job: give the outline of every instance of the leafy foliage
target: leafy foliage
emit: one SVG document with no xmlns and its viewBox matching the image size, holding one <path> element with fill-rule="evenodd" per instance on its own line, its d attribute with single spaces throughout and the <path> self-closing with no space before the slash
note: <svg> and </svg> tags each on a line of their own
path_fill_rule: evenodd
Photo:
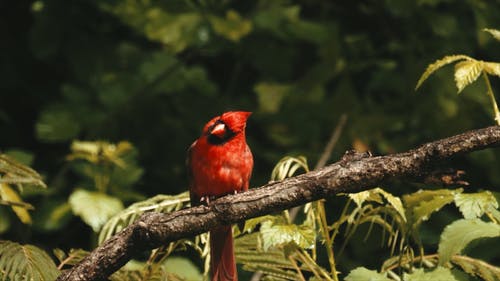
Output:
<svg viewBox="0 0 500 281">
<path fill-rule="evenodd" d="M 82 189 L 78 189 L 69 196 L 69 202 L 74 213 L 82 218 L 84 222 L 91 226 L 94 231 L 98 232 L 103 225 L 114 215 L 123 209 L 123 205 L 121 201 L 115 198 L 99 192 L 90 192 Z"/>
<path fill-rule="evenodd" d="M 4 280 L 32 280 L 49 281 L 54 280 L 59 275 L 59 271 L 56 267 L 52 260 L 44 251 L 33 245 L 23 245 L 9 241 L 0 241 L 0 277 Z"/>
<path fill-rule="evenodd" d="M 225 110 L 242 109 L 254 111 L 247 134 L 256 160 L 252 183 L 256 187 L 267 181 L 274 166 L 277 172 L 272 181 L 309 169 L 299 157 L 283 160 L 287 165 L 275 165 L 284 154 L 305 155 L 311 162 L 320 157 L 330 128 L 345 113 L 350 119 L 330 159 L 338 159 L 347 149 L 371 150 L 376 156 L 406 150 L 429 140 L 455 134 L 470 128 L 484 127 L 491 111 L 485 104 L 493 104 L 493 112 L 498 113 L 493 92 L 498 86 L 498 30 L 484 27 L 500 27 L 500 4 L 493 1 L 293 1 L 74 1 L 52 0 L 29 2 L 9 1 L 1 7 L 10 14 L 0 18 L 0 24 L 9 30 L 3 36 L 0 93 L 0 114 L 1 148 L 10 158 L 0 157 L 0 182 L 11 199 L 0 198 L 0 231 L 6 239 L 27 241 L 45 248 L 88 248 L 97 238 L 92 228 L 76 219 L 68 199 L 78 190 L 114 198 L 125 206 L 142 201 L 143 208 L 168 212 L 187 205 L 187 200 L 176 205 L 174 198 L 186 190 L 185 151 L 207 119 Z M 433 252 L 442 230 L 460 215 L 498 224 L 500 213 L 492 197 L 477 187 L 493 190 L 500 182 L 497 150 L 492 149 L 453 159 L 452 166 L 465 167 L 470 185 L 466 194 L 460 189 L 446 191 L 425 185 L 421 194 L 413 193 L 415 186 L 402 181 L 357 196 L 346 196 L 307 204 L 295 218 L 289 211 L 252 220 L 236 240 L 251 236 L 247 249 L 260 249 L 237 256 L 246 270 L 261 270 L 268 280 L 340 280 L 360 263 L 371 269 L 383 264 L 379 275 L 391 279 L 430 274 L 438 267 L 438 256 Z M 179 278 L 160 267 L 174 252 L 189 248 L 187 255 L 193 260 L 201 256 L 207 276 L 206 236 L 167 245 L 142 257 L 148 260 L 122 272 L 124 278 L 154 278 L 151 272 L 162 273 L 161 277 Z M 494 280 L 498 249 L 495 245 L 484 250 L 481 257 L 453 255 L 449 267 L 488 280 Z M 315 235 L 313 248 L 301 248 L 294 242 L 275 245 L 264 252 L 261 231 L 263 223 L 284 230 L 294 229 Z M 110 218 L 100 233 L 100 242 L 128 224 L 142 211 L 130 207 Z M 12 170 L 11 158 L 39 170 L 50 189 L 43 189 L 42 177 L 29 170 Z M 427 68 L 417 83 L 418 90 L 440 94 L 408 95 L 418 74 L 435 58 L 443 58 Z M 456 82 L 446 73 L 448 64 L 455 64 Z M 16 207 L 26 223 L 28 213 L 33 224 L 24 225 L 12 208 Z M 488 95 L 455 95 L 456 91 L 484 92 Z M 444 52 L 466 54 L 442 57 Z M 74 260 L 70 251 L 67 265 Z M 378 245 L 389 245 L 386 252 Z"/>
<path fill-rule="evenodd" d="M 491 223 L 484 222 L 478 219 L 462 219 L 454 222 L 446 227 L 441 236 L 438 252 L 440 258 L 439 262 L 441 266 L 450 261 L 451 257 L 455 254 L 460 254 L 463 249 L 472 241 L 476 239 L 490 237 L 500 237 L 500 225 L 495 223 Z"/>
</svg>

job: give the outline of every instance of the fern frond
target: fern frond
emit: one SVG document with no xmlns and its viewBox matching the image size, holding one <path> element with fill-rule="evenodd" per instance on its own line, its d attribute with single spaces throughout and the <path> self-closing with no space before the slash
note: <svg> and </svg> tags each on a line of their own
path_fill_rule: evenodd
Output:
<svg viewBox="0 0 500 281">
<path fill-rule="evenodd" d="M 490 29 L 486 28 L 482 30 L 489 33 L 497 40 L 500 41 L 500 30 L 494 29 Z"/>
<path fill-rule="evenodd" d="M 238 263 L 242 264 L 244 270 L 254 272 L 261 271 L 267 279 L 262 280 L 298 280 L 298 275 L 293 264 L 284 255 L 283 250 L 276 248 L 272 248 L 265 252 L 260 245 L 260 233 L 252 233 L 252 234 L 241 236 L 235 239 L 235 255 Z"/>
<path fill-rule="evenodd" d="M 53 250 L 54 255 L 56 256 L 59 261 L 58 269 L 62 269 L 65 265 L 70 265 L 70 266 L 74 265 L 78 263 L 86 257 L 89 253 L 89 252 L 82 249 L 71 249 L 67 254 L 62 250 L 58 248 L 57 248 Z"/>
<path fill-rule="evenodd" d="M 39 187 L 46 188 L 47 186 L 43 181 L 41 176 L 34 170 L 24 165 L 19 163 L 13 159 L 4 154 L 0 154 L 0 183 L 11 184 L 31 184 Z"/>
<path fill-rule="evenodd" d="M 114 216 L 104 224 L 99 235 L 99 243 L 101 243 L 135 221 L 142 213 L 150 211 L 162 212 L 166 213 L 178 210 L 186 206 L 190 200 L 188 191 L 180 194 L 172 196 L 170 195 L 159 195 L 140 202 L 134 203 L 124 210 Z"/>
<path fill-rule="evenodd" d="M 429 65 L 422 75 L 419 79 L 416 86 L 415 90 L 417 90 L 422 84 L 430 75 L 442 67 L 448 64 L 455 62 L 459 60 L 473 60 L 473 59 L 465 55 L 452 55 L 450 56 L 446 56 L 441 59 L 440 59 Z"/>
<path fill-rule="evenodd" d="M 23 245 L 9 241 L 0 241 L 0 280 L 24 280 L 47 281 L 54 281 L 60 273 L 51 258 L 42 250 L 32 245 Z"/>
<path fill-rule="evenodd" d="M 309 170 L 306 157 L 302 156 L 295 157 L 287 156 L 279 161 L 274 168 L 271 176 L 271 180 L 283 180 L 284 178 L 291 177 L 297 170 L 301 168 L 308 172 Z"/>
</svg>

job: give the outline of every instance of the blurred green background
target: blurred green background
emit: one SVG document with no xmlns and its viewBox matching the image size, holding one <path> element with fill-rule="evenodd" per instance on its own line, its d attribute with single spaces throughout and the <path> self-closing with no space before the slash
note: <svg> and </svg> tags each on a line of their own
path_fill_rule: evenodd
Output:
<svg viewBox="0 0 500 281">
<path fill-rule="evenodd" d="M 348 121 L 332 156 L 333 162 L 350 148 L 367 149 L 378 155 L 404 151 L 423 143 L 472 129 L 494 125 L 492 113 L 483 81 L 476 82 L 457 97 L 451 65 L 437 72 L 415 93 L 414 86 L 428 64 L 446 55 L 465 54 L 480 60 L 499 61 L 500 44 L 481 29 L 500 27 L 500 2 L 437 0 L 336 1 L 322 0 L 300 1 L 176 1 L 125 0 L 121 1 L 57 0 L 31 1 L 20 0 L 0 2 L 0 150 L 17 156 L 43 174 L 50 188 L 45 192 L 25 192 L 22 197 L 35 206 L 33 226 L 24 225 L 6 208 L 0 208 L 0 217 L 7 226 L 1 228 L 2 238 L 33 243 L 46 248 L 93 248 L 96 234 L 64 205 L 73 191 L 82 185 L 77 167 L 69 165 L 66 158 L 73 140 L 118 142 L 125 139 L 136 147 L 132 156 L 134 177 L 114 191 L 125 205 L 158 194 L 176 194 L 186 190 L 185 152 L 208 119 L 227 110 L 245 110 L 254 112 L 248 124 L 248 141 L 255 156 L 255 168 L 251 186 L 259 186 L 266 182 L 275 163 L 284 155 L 305 155 L 313 167 L 342 114 L 347 114 Z M 500 184 L 498 150 L 488 150 L 455 159 L 445 165 L 465 169 L 473 190 L 484 188 L 492 189 Z M 366 246 L 353 244 L 346 252 L 346 260 L 361 263 L 375 260 Z M 395 183 L 387 190 L 399 194 L 422 187 L 405 183 Z M 339 208 L 339 199 L 331 199 L 332 219 Z M 500 93 L 500 82 L 494 76 L 491 80 L 494 91 Z M 430 241 L 436 240 L 442 228 L 428 234 Z"/>
</svg>

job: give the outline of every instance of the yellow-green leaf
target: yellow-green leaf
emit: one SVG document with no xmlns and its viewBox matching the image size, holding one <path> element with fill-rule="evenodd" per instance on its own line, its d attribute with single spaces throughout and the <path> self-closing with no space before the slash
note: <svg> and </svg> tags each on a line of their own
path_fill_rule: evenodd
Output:
<svg viewBox="0 0 500 281">
<path fill-rule="evenodd" d="M 482 30 L 489 33 L 497 40 L 500 41 L 500 30 L 494 29 L 490 29 L 486 28 Z"/>
<path fill-rule="evenodd" d="M 491 75 L 500 76 L 500 63 L 492 62 L 484 62 L 484 71 L 489 74 Z"/>
<path fill-rule="evenodd" d="M 15 203 L 11 205 L 12 209 L 21 221 L 26 224 L 31 224 L 32 220 L 30 215 L 27 210 L 27 207 L 31 206 L 23 201 L 20 197 L 17 192 L 8 185 L 4 183 L 0 183 L 0 198 L 5 201 Z M 25 205 L 26 207 L 22 206 Z"/>
<path fill-rule="evenodd" d="M 96 232 L 114 215 L 123 209 L 123 204 L 119 199 L 100 192 L 94 192 L 81 189 L 78 189 L 70 195 L 69 202 L 74 214 L 80 216 L 85 223 L 92 227 L 92 229 Z"/>
<path fill-rule="evenodd" d="M 272 247 L 281 246 L 285 246 L 286 244 L 293 243 L 302 248 L 310 248 L 314 246 L 315 240 L 316 238 L 314 229 L 308 226 L 302 225 L 301 226 L 293 224 L 276 224 L 271 221 L 267 221 L 261 224 L 260 232 L 263 240 L 263 248 L 265 251 Z"/>
<path fill-rule="evenodd" d="M 0 154 L 0 183 L 15 184 L 29 184 L 43 188 L 47 188 L 41 177 L 38 173 L 29 167 L 20 163 L 19 162 L 4 154 Z"/>
<path fill-rule="evenodd" d="M 237 42 L 243 37 L 250 33 L 252 29 L 252 22 L 248 20 L 244 19 L 234 10 L 228 10 L 226 13 L 226 17 L 224 18 L 213 16 L 209 18 L 215 32 L 220 35 L 232 41 Z"/>
<path fill-rule="evenodd" d="M 452 223 L 446 227 L 441 236 L 438 250 L 439 258 L 439 264 L 443 265 L 450 261 L 450 259 L 453 255 L 458 254 L 472 241 L 480 238 L 495 237 L 500 237 L 500 225 L 493 223 L 489 223 L 476 219 L 461 219 Z"/>
<path fill-rule="evenodd" d="M 345 279 L 347 281 L 390 281 L 391 279 L 387 278 L 385 274 L 377 272 L 376 270 L 370 270 L 364 267 L 359 267 L 351 271 Z"/>
<path fill-rule="evenodd" d="M 480 74 L 482 73 L 484 66 L 483 62 L 471 59 L 472 60 L 468 60 L 460 62 L 455 65 L 455 71 L 454 76 L 457 88 L 459 93 L 468 85 L 476 81 Z"/>
<path fill-rule="evenodd" d="M 261 82 L 255 85 L 254 90 L 257 94 L 258 101 L 259 105 L 259 109 L 263 112 L 268 113 L 274 113 L 278 112 L 281 105 L 284 99 L 289 92 L 292 86 L 287 84 L 273 83 Z"/>
<path fill-rule="evenodd" d="M 446 56 L 441 59 L 440 59 L 429 65 L 422 75 L 419 79 L 418 81 L 415 89 L 417 90 L 428 77 L 434 72 L 446 65 L 460 60 L 471 60 L 473 59 L 469 57 L 464 55 L 453 55 L 449 56 Z"/>
<path fill-rule="evenodd" d="M 433 280 L 460 281 L 464 280 L 461 274 L 454 272 L 450 269 L 442 267 L 438 267 L 431 271 L 426 271 L 422 268 L 418 268 L 411 273 L 405 273 L 403 280 L 408 281 L 424 281 Z"/>
</svg>

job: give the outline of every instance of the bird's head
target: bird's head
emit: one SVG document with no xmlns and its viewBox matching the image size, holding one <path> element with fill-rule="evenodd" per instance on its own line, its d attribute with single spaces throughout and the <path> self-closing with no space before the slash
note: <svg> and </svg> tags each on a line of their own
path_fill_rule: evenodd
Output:
<svg viewBox="0 0 500 281">
<path fill-rule="evenodd" d="M 215 144 L 220 144 L 224 143 L 232 138 L 237 135 L 243 134 L 246 126 L 246 122 L 248 118 L 251 114 L 251 112 L 237 111 L 229 111 L 231 112 L 226 112 L 219 116 L 215 117 L 206 124 L 203 130 L 203 135 L 207 136 L 209 142 Z"/>
</svg>

